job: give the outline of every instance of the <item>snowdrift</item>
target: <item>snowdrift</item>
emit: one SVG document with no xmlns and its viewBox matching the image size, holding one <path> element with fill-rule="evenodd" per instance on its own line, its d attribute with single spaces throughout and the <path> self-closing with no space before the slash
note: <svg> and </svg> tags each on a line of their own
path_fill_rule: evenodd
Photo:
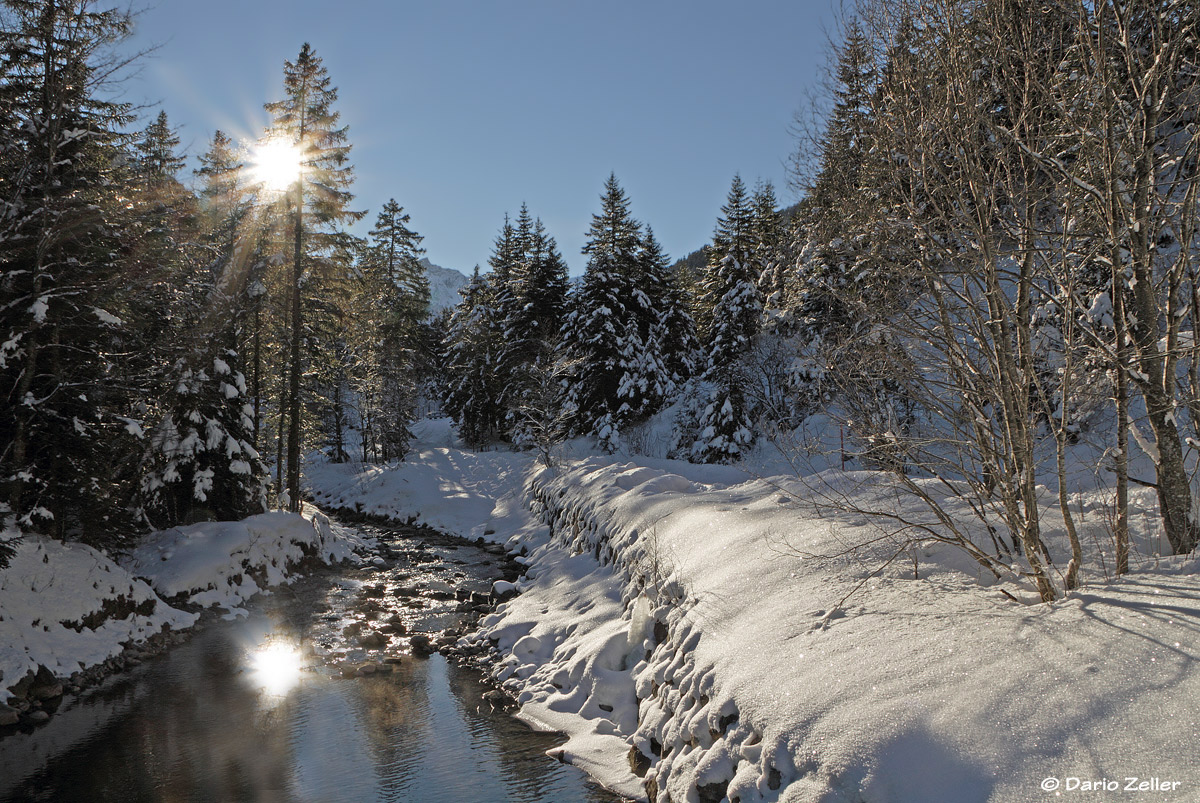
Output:
<svg viewBox="0 0 1200 803">
<path fill-rule="evenodd" d="M 1094 584 L 1055 606 L 1015 604 L 963 572 L 962 554 L 931 544 L 912 562 L 881 567 L 888 545 L 836 559 L 815 559 L 879 537 L 868 521 L 813 515 L 803 481 L 782 477 L 719 485 L 705 467 L 678 464 L 674 473 L 596 458 L 558 472 L 540 471 L 529 483 L 534 510 L 548 528 L 525 528 L 513 542 L 533 548 L 525 593 L 484 624 L 485 634 L 508 653 L 502 675 L 532 719 L 566 730 L 573 759 L 622 792 L 639 773 L 652 800 L 761 801 L 1019 801 L 1043 799 L 1042 783 L 1157 777 L 1166 799 L 1192 800 L 1200 780 L 1193 752 L 1200 744 L 1193 708 L 1200 692 L 1200 673 L 1194 672 L 1200 601 L 1194 561 L 1180 561 L 1115 585 Z M 590 760 L 596 733 L 633 747 L 626 767 Z M 829 608 L 865 579 L 839 618 L 828 619 Z M 598 623 L 577 615 L 579 608 L 605 611 Z M 574 713 L 589 724 L 564 727 L 564 712 Z"/>
<path fill-rule="evenodd" d="M 1015 577 L 989 578 L 965 554 L 934 542 L 922 542 L 884 567 L 895 546 L 864 516 L 834 513 L 813 503 L 813 485 L 788 474 L 758 479 L 741 470 L 643 458 L 566 458 L 557 470 L 535 469 L 530 454 L 463 452 L 446 439 L 394 467 L 326 467 L 316 473 L 317 497 L 351 508 L 421 521 L 464 535 L 506 540 L 528 568 L 518 595 L 484 619 L 469 641 L 496 647 L 495 678 L 520 701 L 520 716 L 537 727 L 563 731 L 569 740 L 556 752 L 624 795 L 659 801 L 794 801 L 900 803 L 1043 800 L 1053 797 L 1053 783 L 1066 792 L 1103 789 L 1112 800 L 1111 783 L 1146 783 L 1137 799 L 1192 800 L 1200 786 L 1195 702 L 1200 698 L 1200 675 L 1194 670 L 1200 606 L 1195 560 L 1144 558 L 1132 578 L 1109 585 L 1095 560 L 1084 588 L 1054 605 L 1014 603 L 1034 597 Z M 823 474 L 823 494 L 833 485 L 868 506 L 886 504 L 912 518 L 923 513 L 875 482 L 868 471 Z M 1102 492 L 1073 501 L 1090 527 L 1101 527 Z M 1136 538 L 1141 545 L 1154 542 L 1152 501 L 1147 494 Z M 943 504 L 969 522 L 971 512 L 942 497 Z M 1048 514 L 1047 538 L 1058 537 Z"/>
</svg>

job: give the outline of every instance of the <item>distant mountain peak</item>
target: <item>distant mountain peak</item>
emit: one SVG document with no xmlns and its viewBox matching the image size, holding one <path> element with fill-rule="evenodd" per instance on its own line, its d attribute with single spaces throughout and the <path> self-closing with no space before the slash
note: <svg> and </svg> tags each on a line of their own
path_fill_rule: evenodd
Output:
<svg viewBox="0 0 1200 803">
<path fill-rule="evenodd" d="M 426 270 L 429 280 L 431 297 L 430 304 L 430 313 L 435 316 L 443 310 L 455 307 L 461 299 L 459 291 L 468 283 L 469 278 L 460 271 L 442 267 L 433 263 L 427 258 L 421 258 L 420 263 Z"/>
</svg>

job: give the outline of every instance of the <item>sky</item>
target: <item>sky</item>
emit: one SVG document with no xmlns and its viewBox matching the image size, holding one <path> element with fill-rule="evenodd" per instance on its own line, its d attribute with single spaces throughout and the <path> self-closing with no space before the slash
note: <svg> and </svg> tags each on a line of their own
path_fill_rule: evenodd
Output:
<svg viewBox="0 0 1200 803">
<path fill-rule="evenodd" d="M 638 1 L 343 0 L 336 3 L 305 0 L 164 0 L 140 13 L 130 49 L 154 47 L 124 88 L 125 100 L 147 104 L 145 122 L 164 109 L 194 167 L 217 127 L 236 138 L 255 139 L 270 120 L 262 104 L 282 98 L 283 67 L 307 41 L 322 60 L 340 96 L 335 106 L 349 130 L 356 208 L 369 214 L 354 230 L 365 235 L 385 201 L 393 197 L 405 208 L 433 263 L 467 272 L 486 261 L 506 213 L 515 216 L 523 201 L 556 239 L 573 275 L 586 266 L 580 251 L 608 175 L 613 172 L 630 198 L 633 217 L 650 225 L 670 257 L 678 259 L 708 242 L 732 178 L 772 181 L 784 206 L 797 198 L 787 187 L 786 160 L 796 146 L 790 124 L 820 82 L 836 17 L 832 0 Z"/>
</svg>

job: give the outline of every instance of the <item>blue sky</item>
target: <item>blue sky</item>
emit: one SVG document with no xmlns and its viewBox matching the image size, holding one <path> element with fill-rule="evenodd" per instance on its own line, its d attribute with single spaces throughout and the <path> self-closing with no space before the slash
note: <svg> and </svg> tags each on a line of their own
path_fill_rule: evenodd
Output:
<svg viewBox="0 0 1200 803">
<path fill-rule="evenodd" d="M 383 203 L 393 196 L 409 212 L 433 262 L 466 272 L 485 261 L 504 216 L 526 202 L 557 240 L 575 275 L 585 266 L 580 251 L 606 177 L 613 171 L 630 197 L 634 216 L 650 224 L 673 259 L 707 243 L 734 172 L 751 184 L 759 177 L 773 182 L 783 203 L 793 202 L 783 164 L 795 145 L 787 127 L 821 74 L 835 11 L 828 0 L 677 1 L 529 2 L 379 1 L 163 0 L 141 14 L 133 46 L 159 45 L 126 88 L 126 100 L 161 104 L 192 157 L 202 152 L 216 127 L 238 137 L 256 137 L 268 120 L 261 104 L 281 98 L 283 60 L 295 58 L 305 40 L 313 46 L 340 92 L 337 107 L 349 128 L 357 207 L 370 213 L 357 229 L 364 234 Z"/>
</svg>

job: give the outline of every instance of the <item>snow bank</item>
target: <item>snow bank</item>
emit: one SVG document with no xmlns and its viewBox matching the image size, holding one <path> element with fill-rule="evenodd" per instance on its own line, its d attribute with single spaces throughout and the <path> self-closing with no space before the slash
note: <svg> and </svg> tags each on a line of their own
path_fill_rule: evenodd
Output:
<svg viewBox="0 0 1200 803">
<path fill-rule="evenodd" d="M 890 492 L 869 472 L 826 472 L 814 490 L 788 474 L 756 478 L 737 468 L 598 456 L 565 460 L 557 470 L 535 469 L 531 455 L 460 452 L 448 438 L 393 467 L 321 467 L 312 476 L 318 498 L 332 504 L 423 522 L 459 534 L 506 540 L 527 568 L 517 596 L 483 619 L 474 641 L 488 640 L 500 650 L 495 676 L 519 700 L 522 719 L 568 735 L 559 755 L 623 794 L 660 801 L 781 801 L 905 803 L 1044 800 L 1043 782 L 1086 792 L 1085 782 L 1158 778 L 1159 786 L 1138 800 L 1193 800 L 1200 789 L 1197 650 L 1200 598 L 1195 561 L 1145 559 L 1131 579 L 1108 585 L 1093 558 L 1085 588 L 1052 606 L 1013 603 L 1033 596 L 1016 575 L 989 581 L 965 555 L 937 542 L 919 543 L 884 567 L 896 544 L 863 516 L 832 512 L 815 503 L 814 494 L 841 493 L 867 506 L 887 505 L 910 520 L 929 513 Z M 1105 509 L 1100 493 L 1073 501 L 1085 537 L 1098 543 Z M 1153 541 L 1150 514 L 1138 518 L 1138 543 Z M 970 523 L 970 510 L 940 496 L 950 514 Z M 1060 538 L 1048 515 L 1046 539 Z"/>
<path fill-rule="evenodd" d="M 361 514 L 413 521 L 440 531 L 471 538 L 502 540 L 528 518 L 522 491 L 524 473 L 532 461 L 532 455 L 503 451 L 475 453 L 448 446 L 430 446 L 428 440 L 401 463 L 390 466 L 317 462 L 306 467 L 305 477 L 315 502 L 324 508 L 353 510 Z M 436 442 L 447 442 L 450 438 L 448 426 L 441 427 L 424 424 L 416 433 Z"/>
<path fill-rule="evenodd" d="M 233 615 L 244 612 L 240 604 L 268 586 L 287 582 L 290 570 L 305 556 L 332 562 L 353 558 L 354 537 L 313 509 L 305 517 L 282 513 L 259 514 L 240 522 L 203 523 L 150 534 L 120 565 L 91 547 L 35 536 L 22 539 L 8 568 L 0 572 L 0 688 L 11 686 L 42 665 L 61 678 L 120 654 L 126 645 L 142 641 L 166 627 L 176 630 L 192 626 L 198 617 L 166 604 L 163 598 L 204 606 L 222 605 Z"/>
<path fill-rule="evenodd" d="M 190 626 L 197 617 L 164 604 L 147 583 L 138 580 L 97 550 L 81 544 L 68 544 L 38 536 L 28 536 L 17 543 L 16 552 L 8 568 L 0 572 L 0 688 L 7 688 L 43 665 L 59 676 L 66 676 L 120 653 L 125 643 L 143 640 L 166 626 L 176 629 Z"/>
<path fill-rule="evenodd" d="M 268 587 L 287 582 L 291 569 L 307 557 L 331 563 L 347 560 L 357 561 L 353 551 L 354 535 L 332 524 L 326 516 L 311 508 L 302 516 L 280 512 L 260 514 L 241 521 L 201 523 L 157 533 L 132 552 L 125 564 L 131 574 L 147 580 L 160 595 L 173 600 L 180 599 L 202 607 L 222 606 L 237 614 L 241 603 Z"/>
<path fill-rule="evenodd" d="M 793 478 L 752 479 L 733 485 L 709 484 L 711 470 L 679 463 L 674 474 L 594 458 L 555 475 L 543 471 L 530 484 L 536 511 L 553 529 L 553 544 L 529 528 L 516 540 L 534 544 L 525 594 L 483 626 L 509 653 L 506 681 L 531 711 L 572 709 L 595 725 L 594 710 L 571 686 L 599 688 L 578 667 L 621 668 L 620 679 L 592 670 L 608 687 L 610 733 L 635 746 L 630 767 L 602 778 L 617 789 L 628 789 L 630 768 L 645 773 L 646 789 L 659 800 L 912 801 L 1020 801 L 1041 799 L 1043 779 L 1157 778 L 1180 783 L 1172 800 L 1193 800 L 1200 778 L 1193 751 L 1200 746 L 1193 703 L 1200 698 L 1200 674 L 1193 670 L 1200 619 L 1200 586 L 1192 563 L 1182 562 L 1165 576 L 1139 576 L 1115 586 L 1095 585 L 1054 606 L 1013 604 L 959 570 L 961 556 L 942 547 L 924 546 L 914 580 L 912 562 L 879 572 L 887 545 L 854 559 L 814 560 L 879 535 L 866 522 L 844 517 L 821 519 L 804 502 L 807 489 Z M 867 586 L 847 603 L 845 615 L 824 626 L 828 609 L 864 579 Z M 598 598 L 605 607 L 602 625 L 579 619 L 573 609 Z M 527 627 L 538 649 L 523 652 L 505 636 Z M 562 554 L 591 564 L 568 573 L 576 582 L 562 582 Z M 637 716 L 611 701 L 634 687 Z M 611 650 L 623 629 L 631 649 L 617 662 Z"/>
</svg>

